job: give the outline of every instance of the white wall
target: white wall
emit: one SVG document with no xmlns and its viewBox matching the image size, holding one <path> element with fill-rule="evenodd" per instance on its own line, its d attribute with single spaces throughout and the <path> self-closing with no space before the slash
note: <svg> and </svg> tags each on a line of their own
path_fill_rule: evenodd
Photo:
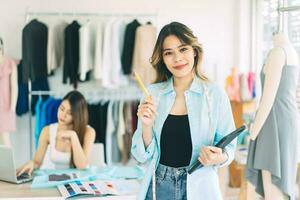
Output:
<svg viewBox="0 0 300 200">
<path fill-rule="evenodd" d="M 0 36 L 4 41 L 6 54 L 15 58 L 21 58 L 21 43 L 22 29 L 25 24 L 26 11 L 35 12 L 69 12 L 80 13 L 84 12 L 121 13 L 151 13 L 155 12 L 158 14 L 157 21 L 157 25 L 159 29 L 165 24 L 176 20 L 184 23 L 191 27 L 195 34 L 204 47 L 204 69 L 210 77 L 216 80 L 221 86 L 225 77 L 229 72 L 229 68 L 233 66 L 242 67 L 242 71 L 245 71 L 245 66 L 249 66 L 248 51 L 250 50 L 249 46 L 249 42 L 242 42 L 250 39 L 247 31 L 250 24 L 250 19 L 247 12 L 248 8 L 247 0 L 243 0 L 243 3 L 239 3 L 239 0 L 228 0 L 224 1 L 218 0 L 187 0 L 183 1 L 175 0 L 172 1 L 150 0 L 109 0 L 53 0 L 49 1 L 43 0 L 28 0 L 24 1 L 10 0 L 0 0 L 0 6 L 1 10 L 0 15 Z M 27 144 L 28 132 L 27 121 L 26 116 L 18 120 L 18 127 L 19 131 L 13 135 L 14 145 L 21 151 L 29 147 L 18 145 L 19 141 L 23 141 L 23 145 Z M 16 163 L 20 163 L 29 158 L 29 153 L 19 157 Z"/>
</svg>

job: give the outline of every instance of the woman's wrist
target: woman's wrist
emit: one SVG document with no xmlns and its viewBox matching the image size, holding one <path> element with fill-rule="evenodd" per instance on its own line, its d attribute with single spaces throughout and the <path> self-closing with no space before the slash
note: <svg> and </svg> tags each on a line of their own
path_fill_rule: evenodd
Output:
<svg viewBox="0 0 300 200">
<path fill-rule="evenodd" d="M 221 158 L 219 164 L 224 164 L 228 159 L 228 155 L 226 151 L 225 151 L 221 154 Z"/>
</svg>

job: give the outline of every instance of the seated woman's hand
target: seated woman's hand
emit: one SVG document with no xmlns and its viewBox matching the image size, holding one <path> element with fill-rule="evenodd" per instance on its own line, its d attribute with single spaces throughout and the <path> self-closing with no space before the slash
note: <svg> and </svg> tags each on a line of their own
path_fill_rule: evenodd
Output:
<svg viewBox="0 0 300 200">
<path fill-rule="evenodd" d="M 73 138 L 71 137 L 76 137 L 77 135 L 75 131 L 71 130 L 62 130 L 61 132 L 60 130 L 57 136 L 57 139 L 64 140 L 70 140 Z"/>
<path fill-rule="evenodd" d="M 29 160 L 29 161 L 24 164 L 24 165 L 17 169 L 16 174 L 18 176 L 22 175 L 23 173 L 27 173 L 31 176 L 32 173 L 34 169 L 34 162 L 31 160 Z"/>
</svg>

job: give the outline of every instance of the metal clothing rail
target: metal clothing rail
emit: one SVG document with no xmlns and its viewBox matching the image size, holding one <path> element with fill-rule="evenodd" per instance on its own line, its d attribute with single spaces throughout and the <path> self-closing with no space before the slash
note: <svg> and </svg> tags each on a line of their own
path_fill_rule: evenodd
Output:
<svg viewBox="0 0 300 200">
<path fill-rule="evenodd" d="M 142 18 L 146 17 L 147 18 L 149 17 L 153 19 L 157 20 L 158 13 L 155 12 L 151 13 L 113 13 L 105 12 L 101 13 L 83 12 L 82 13 L 78 12 L 28 12 L 26 13 L 25 22 L 28 22 L 30 18 L 31 17 L 35 18 L 33 17 L 50 16 L 59 16 L 64 17 L 62 16 L 71 17 L 135 17 Z"/>
</svg>

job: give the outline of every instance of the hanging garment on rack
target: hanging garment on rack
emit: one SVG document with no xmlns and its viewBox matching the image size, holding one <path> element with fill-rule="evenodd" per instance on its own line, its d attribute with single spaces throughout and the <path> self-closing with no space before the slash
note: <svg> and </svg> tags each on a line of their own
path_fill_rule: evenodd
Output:
<svg viewBox="0 0 300 200">
<path fill-rule="evenodd" d="M 69 79 L 71 84 L 74 84 L 75 88 L 77 87 L 78 75 L 79 55 L 79 32 L 80 26 L 77 21 L 73 21 L 71 24 L 66 27 L 65 32 L 65 57 L 64 62 L 63 79 L 63 83 L 67 83 L 68 78 Z"/>
<path fill-rule="evenodd" d="M 118 146 L 121 153 L 121 160 L 123 164 L 125 159 L 124 152 L 124 136 L 126 131 L 125 129 L 124 112 L 124 101 L 120 101 L 119 108 L 119 112 L 118 125 L 117 134 Z"/>
<path fill-rule="evenodd" d="M 38 142 L 42 129 L 46 126 L 50 124 L 55 123 L 58 121 L 57 116 L 59 106 L 62 100 L 60 99 L 56 99 L 52 97 L 47 98 L 49 99 L 43 100 L 40 96 L 39 98 L 35 108 L 36 113 L 35 128 L 35 146 L 37 149 Z"/>
<path fill-rule="evenodd" d="M 104 27 L 105 23 L 101 21 L 100 20 L 97 24 L 96 37 L 95 52 L 94 69 L 94 78 L 98 80 L 101 80 L 102 78 L 102 61 L 103 47 L 103 43 Z"/>
<path fill-rule="evenodd" d="M 135 39 L 136 29 L 141 25 L 136 19 L 134 20 L 126 26 L 125 32 L 123 49 L 122 53 L 122 57 L 121 57 L 123 73 L 128 75 L 131 74 L 132 70 L 132 62 L 134 49 L 135 43 Z"/>
<path fill-rule="evenodd" d="M 48 107 L 47 111 L 47 115 L 46 122 L 48 124 L 50 124 L 58 122 L 58 118 L 57 116 L 59 107 L 62 101 L 62 99 L 54 99 L 54 101 L 52 101 Z"/>
<path fill-rule="evenodd" d="M 145 84 L 149 84 L 154 82 L 156 79 L 156 72 L 152 65 L 151 65 L 150 61 L 156 40 L 156 27 L 150 24 L 146 24 L 148 25 L 143 25 L 137 28 L 136 30 L 135 39 L 135 43 L 133 57 L 132 71 L 136 71 L 141 77 L 141 78 Z"/>
<path fill-rule="evenodd" d="M 113 53 L 112 46 L 112 39 L 113 41 L 112 32 L 113 24 L 115 20 L 116 19 L 111 19 L 107 22 L 106 22 L 104 30 L 103 43 L 103 48 L 102 67 L 102 73 L 101 75 L 102 79 L 102 83 L 103 87 L 105 87 L 109 88 L 113 87 L 111 77 L 111 70 L 113 66 L 113 59 L 117 59 L 118 58 L 113 58 L 112 51 Z"/>
<path fill-rule="evenodd" d="M 53 24 L 48 24 L 48 39 L 47 58 L 47 64 L 48 74 L 50 74 L 57 68 L 63 66 L 64 58 L 64 43 L 65 45 L 64 36 L 64 31 L 68 24 L 65 21 L 61 20 Z"/>
<path fill-rule="evenodd" d="M 122 69 L 121 58 L 123 45 L 124 43 L 124 39 L 126 24 L 122 19 L 118 19 L 113 22 L 112 26 L 111 55 L 112 64 L 109 76 L 112 87 L 119 87 L 123 86 L 128 85 L 128 81 L 127 77 L 124 76 Z"/>
<path fill-rule="evenodd" d="M 241 74 L 240 77 L 240 90 L 241 100 L 244 101 L 250 101 L 252 98 L 252 93 L 250 93 L 248 86 L 248 78 L 246 74 Z"/>
<path fill-rule="evenodd" d="M 134 133 L 137 128 L 138 117 L 137 116 L 137 112 L 139 104 L 139 102 L 138 100 L 135 104 L 133 101 L 132 106 L 132 129 Z"/>
<path fill-rule="evenodd" d="M 41 125 L 40 121 L 42 113 L 41 110 L 43 102 L 43 99 L 40 97 L 37 102 L 35 108 L 35 136 L 35 147 L 37 150 L 39 136 L 41 132 L 41 130 L 44 128 Z"/>
<path fill-rule="evenodd" d="M 248 88 L 252 97 L 253 100 L 256 96 L 255 79 L 255 73 L 253 72 L 249 72 L 248 75 Z"/>
<path fill-rule="evenodd" d="M 107 114 L 107 118 L 106 137 L 106 151 L 105 149 L 107 165 L 113 165 L 111 164 L 116 163 L 120 162 L 120 153 L 117 142 L 117 130 L 118 126 L 119 110 L 119 102 L 115 101 L 110 101 L 108 107 Z"/>
<path fill-rule="evenodd" d="M 29 108 L 28 107 L 29 103 L 28 102 L 28 84 L 23 82 L 22 75 L 22 59 L 17 66 L 18 76 L 18 95 L 16 109 L 16 113 L 19 117 L 20 116 L 28 112 Z"/>
<path fill-rule="evenodd" d="M 5 132 L 10 132 L 15 131 L 16 127 L 16 117 L 15 113 L 11 110 L 11 92 L 12 94 L 11 87 L 11 76 L 13 68 L 17 66 L 14 60 L 10 58 L 6 57 L 4 57 L 4 59 L 2 63 L 0 63 L 0 133 Z"/>
<path fill-rule="evenodd" d="M 127 163 L 130 157 L 131 151 L 131 145 L 132 137 L 134 132 L 132 128 L 132 111 L 131 113 L 133 103 L 131 102 L 125 102 L 124 107 L 124 117 L 125 129 L 125 133 L 123 137 L 124 144 L 124 148 L 122 154 L 122 163 L 125 164 Z"/>
<path fill-rule="evenodd" d="M 79 53 L 80 57 L 79 62 L 79 68 L 80 80 L 85 82 L 86 78 L 86 74 L 93 69 L 94 69 L 94 58 L 95 54 L 96 34 L 96 26 L 93 22 L 89 21 L 79 29 Z"/>
<path fill-rule="evenodd" d="M 27 82 L 29 78 L 33 81 L 39 79 L 46 78 L 48 74 L 47 71 L 47 49 L 48 29 L 46 25 L 42 23 L 35 19 L 34 19 L 25 26 L 22 33 L 22 53 L 23 65 L 22 70 L 23 82 Z"/>
<path fill-rule="evenodd" d="M 118 101 L 113 104 L 112 113 L 112 117 L 114 126 L 114 130 L 112 134 L 112 150 L 107 154 L 111 154 L 112 158 L 112 162 L 115 163 L 119 163 L 121 160 L 121 153 L 118 147 L 117 131 L 118 129 L 119 111 L 119 106 L 120 102 Z"/>
<path fill-rule="evenodd" d="M 108 102 L 102 104 L 101 103 L 95 104 L 88 104 L 89 119 L 89 123 L 88 124 L 94 128 L 96 132 L 96 136 L 95 143 L 103 143 L 104 147 L 104 151 L 106 148 L 106 143 L 105 145 L 106 137 L 106 132 L 107 118 L 107 114 Z"/>
</svg>

